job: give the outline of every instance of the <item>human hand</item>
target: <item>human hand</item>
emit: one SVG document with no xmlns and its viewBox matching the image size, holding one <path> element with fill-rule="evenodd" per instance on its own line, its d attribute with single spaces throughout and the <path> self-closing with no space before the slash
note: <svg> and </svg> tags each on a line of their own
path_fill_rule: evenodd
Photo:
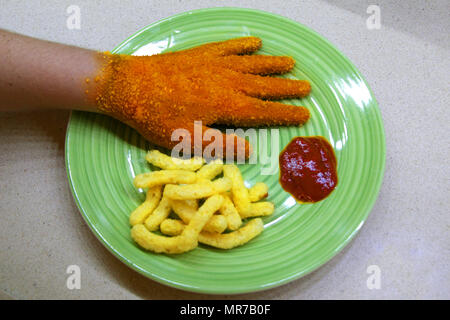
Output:
<svg viewBox="0 0 450 320">
<path fill-rule="evenodd" d="M 249 127 L 279 125 L 301 125 L 309 119 L 309 111 L 303 107 L 288 105 L 267 100 L 304 97 L 310 93 L 310 83 L 303 80 L 294 80 L 271 77 L 265 75 L 286 73 L 292 69 L 295 62 L 291 57 L 248 55 L 261 47 L 261 39 L 254 37 L 244 37 L 221 42 L 211 43 L 181 51 L 150 56 L 104 55 L 105 62 L 102 70 L 95 80 L 99 83 L 99 88 L 94 98 L 99 110 L 120 120 L 133 127 L 152 143 L 169 149 L 177 144 L 178 140 L 172 141 L 172 132 L 177 129 L 184 129 L 194 137 L 195 121 L 201 121 L 202 132 L 207 131 L 209 125 L 220 124 L 241 127 Z M 232 142 L 234 146 L 231 152 L 238 153 L 238 138 L 220 133 L 223 148 L 218 156 L 225 156 L 227 146 Z M 249 156 L 251 147 L 245 140 L 245 156 Z M 201 139 L 201 148 L 205 147 L 211 142 Z M 195 141 L 192 137 L 190 146 L 194 148 Z"/>
</svg>

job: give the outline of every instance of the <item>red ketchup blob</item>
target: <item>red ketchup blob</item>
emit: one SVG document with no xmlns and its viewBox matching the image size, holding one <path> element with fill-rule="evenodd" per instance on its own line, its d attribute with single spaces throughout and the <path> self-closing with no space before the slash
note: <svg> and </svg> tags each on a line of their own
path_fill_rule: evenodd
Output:
<svg viewBox="0 0 450 320">
<path fill-rule="evenodd" d="M 337 175 L 337 162 L 333 148 L 325 138 L 318 136 L 312 137 L 296 137 L 288 144 L 280 154 L 279 158 L 280 172 L 280 183 L 284 190 L 288 192 L 300 202 L 316 202 L 321 200 L 328 196 L 335 188 L 338 182 Z"/>
</svg>

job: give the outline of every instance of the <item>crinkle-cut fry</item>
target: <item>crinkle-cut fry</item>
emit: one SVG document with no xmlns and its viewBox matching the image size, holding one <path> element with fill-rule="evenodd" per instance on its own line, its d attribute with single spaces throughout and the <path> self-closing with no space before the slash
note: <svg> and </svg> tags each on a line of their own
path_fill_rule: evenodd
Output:
<svg viewBox="0 0 450 320">
<path fill-rule="evenodd" d="M 254 238 L 262 232 L 264 228 L 263 222 L 260 218 L 256 218 L 251 220 L 244 226 L 235 231 L 228 233 L 221 234 L 215 233 L 201 232 L 198 237 L 198 241 L 203 244 L 223 249 L 230 249 L 244 244 Z"/>
<path fill-rule="evenodd" d="M 194 249 L 198 244 L 198 235 L 212 215 L 222 206 L 223 198 L 221 195 L 214 195 L 209 197 L 199 209 L 188 225 L 184 229 L 180 236 L 168 237 L 155 234 L 151 232 L 142 224 L 138 224 L 132 227 L 131 231 L 131 235 L 135 242 L 143 248 L 154 252 L 176 254 L 185 252 Z"/>
<path fill-rule="evenodd" d="M 158 205 L 160 201 L 162 193 L 162 186 L 156 186 L 147 190 L 146 196 L 146 200 L 131 213 L 129 219 L 130 225 L 133 226 L 137 224 L 142 224 L 145 220 L 155 209 Z"/>
<path fill-rule="evenodd" d="M 183 170 L 160 170 L 158 171 L 154 171 L 137 175 L 134 179 L 134 183 L 135 187 L 140 188 L 149 188 L 153 187 L 157 185 L 172 184 L 188 184 L 196 182 L 196 175 L 194 172 Z"/>
<path fill-rule="evenodd" d="M 160 230 L 164 235 L 173 236 L 177 236 L 181 234 L 186 226 L 186 225 L 183 221 L 176 219 L 172 219 L 168 218 L 163 221 L 160 226 Z"/>
<path fill-rule="evenodd" d="M 227 164 L 229 165 L 224 165 L 223 172 L 225 178 L 229 178 L 232 182 L 231 193 L 233 202 L 240 215 L 249 212 L 250 208 L 250 204 L 251 204 L 249 196 L 249 192 L 244 183 L 241 173 L 239 169 L 236 165 L 232 164 Z"/>
<path fill-rule="evenodd" d="M 181 200 L 196 199 L 205 198 L 215 194 L 219 194 L 230 190 L 232 184 L 229 178 L 220 178 L 213 181 L 205 180 L 192 184 L 186 185 L 176 185 L 170 184 L 165 187 L 165 194 L 170 198 L 176 200 Z"/>
<path fill-rule="evenodd" d="M 268 195 L 268 187 L 265 183 L 261 182 L 256 182 L 255 185 L 248 189 L 249 191 L 249 198 L 251 202 L 256 202 L 267 197 Z"/>
<path fill-rule="evenodd" d="M 253 217 L 266 216 L 271 215 L 274 211 L 274 207 L 273 203 L 265 201 L 263 202 L 250 203 L 249 211 L 243 213 L 239 213 L 242 219 Z"/>
<path fill-rule="evenodd" d="M 197 211 L 197 200 L 175 200 L 171 199 L 170 201 L 172 209 L 180 218 L 185 224 L 188 224 Z M 222 215 L 213 215 L 204 227 L 204 230 L 211 232 L 215 232 L 222 233 L 227 227 L 227 219 Z"/>
<path fill-rule="evenodd" d="M 161 222 L 165 220 L 169 215 L 172 209 L 170 204 L 170 200 L 166 197 L 164 193 L 158 205 L 153 211 L 146 219 L 144 224 L 149 231 L 154 231 L 158 229 Z"/>
<path fill-rule="evenodd" d="M 225 196 L 224 197 L 224 202 L 222 206 L 219 211 L 226 218 L 227 222 L 228 229 L 232 230 L 236 230 L 241 226 L 242 222 L 241 216 L 240 216 L 229 195 L 225 193 L 221 195 Z M 210 231 L 208 230 L 204 229 L 206 230 L 204 231 Z"/>
<path fill-rule="evenodd" d="M 197 172 L 197 180 L 200 181 L 204 179 L 207 180 L 211 180 L 215 178 L 217 176 L 222 173 L 223 167 L 223 161 L 220 159 L 216 159 L 201 167 Z"/>
<path fill-rule="evenodd" d="M 155 149 L 156 150 L 150 150 L 146 155 L 145 159 L 150 163 L 155 166 L 165 170 L 180 170 L 195 171 L 202 167 L 204 162 L 204 159 L 200 157 L 194 157 L 190 159 L 181 159 L 173 157 L 166 155 Z"/>
</svg>

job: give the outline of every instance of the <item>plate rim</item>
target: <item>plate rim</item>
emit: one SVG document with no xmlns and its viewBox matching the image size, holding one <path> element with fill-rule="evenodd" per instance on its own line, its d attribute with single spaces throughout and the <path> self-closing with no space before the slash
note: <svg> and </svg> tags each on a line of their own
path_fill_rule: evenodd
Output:
<svg viewBox="0 0 450 320">
<path fill-rule="evenodd" d="M 118 44 L 110 53 L 115 53 L 120 50 L 123 46 L 139 35 L 156 26 L 167 21 L 196 13 L 227 10 L 261 14 L 277 18 L 290 23 L 296 24 L 318 37 L 334 50 L 340 57 L 346 61 L 353 71 L 362 81 L 368 90 L 375 106 L 373 106 L 376 116 L 375 120 L 380 128 L 378 133 L 380 136 L 380 152 L 382 154 L 379 173 L 380 177 L 374 185 L 374 195 L 370 202 L 368 202 L 366 212 L 357 228 L 328 255 L 322 261 L 315 264 L 305 271 L 268 285 L 249 286 L 245 289 L 229 290 L 214 289 L 195 287 L 169 281 L 156 276 L 144 270 L 128 259 L 117 250 L 114 245 L 108 242 L 97 229 L 89 218 L 89 216 L 83 208 L 73 183 L 70 159 L 70 146 L 69 142 L 71 135 L 70 126 L 73 120 L 73 114 L 83 111 L 71 111 L 66 128 L 65 147 L 64 157 L 65 155 L 66 172 L 72 196 L 77 207 L 89 228 L 104 247 L 123 263 L 133 270 L 146 277 L 161 284 L 188 292 L 202 293 L 215 295 L 224 294 L 242 294 L 263 291 L 278 287 L 304 277 L 322 267 L 335 257 L 350 243 L 363 227 L 377 200 L 384 180 L 386 161 L 386 138 L 384 124 L 380 108 L 377 100 L 371 88 L 364 77 L 356 66 L 332 43 L 328 39 L 309 27 L 297 21 L 278 14 L 258 9 L 225 6 L 223 7 L 217 7 L 196 9 L 178 13 L 151 23 L 143 27 Z"/>
</svg>

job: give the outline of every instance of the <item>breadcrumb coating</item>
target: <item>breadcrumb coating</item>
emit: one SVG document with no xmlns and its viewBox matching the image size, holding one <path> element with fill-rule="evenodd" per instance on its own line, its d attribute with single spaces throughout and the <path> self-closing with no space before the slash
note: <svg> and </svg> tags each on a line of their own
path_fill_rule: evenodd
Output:
<svg viewBox="0 0 450 320">
<path fill-rule="evenodd" d="M 309 111 L 303 107 L 283 104 L 266 100 L 306 97 L 310 92 L 311 88 L 308 81 L 270 77 L 266 75 L 287 73 L 294 67 L 295 61 L 290 57 L 250 55 L 261 47 L 261 39 L 254 37 L 244 37 L 226 41 L 210 43 L 197 47 L 181 51 L 150 56 L 132 56 L 103 53 L 104 64 L 98 75 L 94 80 L 99 84 L 95 100 L 99 110 L 124 122 L 138 130 L 146 139 L 155 144 L 170 149 L 179 142 L 170 140 L 174 129 L 185 129 L 194 134 L 194 121 L 202 121 L 204 132 L 210 125 L 217 124 L 248 127 L 283 125 L 302 125 L 310 118 Z M 245 142 L 246 156 L 250 154 L 251 147 Z M 226 136 L 222 135 L 224 146 L 224 157 L 227 141 Z M 202 148 L 208 145 L 211 141 L 203 141 Z M 239 138 L 235 137 L 235 144 Z"/>
</svg>

